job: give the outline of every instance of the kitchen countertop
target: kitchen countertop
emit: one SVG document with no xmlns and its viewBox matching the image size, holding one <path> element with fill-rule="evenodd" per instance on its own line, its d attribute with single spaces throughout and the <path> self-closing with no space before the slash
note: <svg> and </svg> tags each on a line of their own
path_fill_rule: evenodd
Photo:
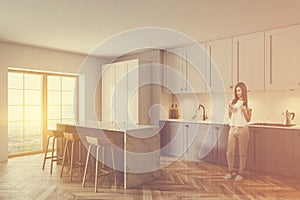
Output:
<svg viewBox="0 0 300 200">
<path fill-rule="evenodd" d="M 116 131 L 120 132 L 137 130 L 144 129 L 150 129 L 148 128 L 155 129 L 156 129 L 160 128 L 158 126 L 142 125 L 128 124 L 104 122 L 100 121 L 79 121 L 75 123 L 57 123 L 60 124 L 74 126 L 78 127 L 89 128 L 107 130 L 112 131 Z"/>
<path fill-rule="evenodd" d="M 160 121 L 164 121 L 179 122 L 195 123 L 204 124 L 218 124 L 229 125 L 229 123 L 227 122 L 222 123 L 218 122 L 210 121 L 212 120 L 203 121 L 199 120 L 183 119 L 164 119 Z M 268 128 L 284 129 L 293 130 L 300 130 L 300 125 L 297 124 L 293 126 L 277 126 L 259 125 L 258 125 L 253 124 L 258 122 L 250 122 L 249 126 L 251 127 Z M 282 122 L 263 122 L 266 123 L 280 124 Z"/>
<path fill-rule="evenodd" d="M 176 122 L 180 123 L 181 122 L 192 123 L 205 124 L 209 124 L 207 125 L 211 124 L 224 125 L 229 125 L 229 123 L 225 121 L 226 122 L 221 122 L 210 120 L 204 120 L 206 121 L 200 120 L 184 119 L 164 119 L 159 121 L 165 121 Z"/>
</svg>

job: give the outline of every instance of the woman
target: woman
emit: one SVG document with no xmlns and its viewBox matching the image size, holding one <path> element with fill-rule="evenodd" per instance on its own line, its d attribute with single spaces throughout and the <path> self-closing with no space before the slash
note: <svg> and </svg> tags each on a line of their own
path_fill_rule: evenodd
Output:
<svg viewBox="0 0 300 200">
<path fill-rule="evenodd" d="M 251 118 L 252 110 L 248 105 L 247 90 L 246 86 L 243 82 L 239 82 L 235 87 L 234 92 L 234 98 L 229 105 L 228 109 L 228 113 L 230 120 L 230 127 L 228 139 L 227 154 L 227 162 L 229 171 L 224 177 L 224 179 L 231 179 L 235 174 L 236 176 L 234 180 L 239 181 L 243 181 L 243 173 L 245 168 L 247 156 L 247 149 L 249 137 L 248 124 Z M 239 165 L 239 171 L 237 175 L 233 172 L 234 158 L 236 144 L 240 145 L 239 146 L 239 156 L 240 160 Z"/>
</svg>

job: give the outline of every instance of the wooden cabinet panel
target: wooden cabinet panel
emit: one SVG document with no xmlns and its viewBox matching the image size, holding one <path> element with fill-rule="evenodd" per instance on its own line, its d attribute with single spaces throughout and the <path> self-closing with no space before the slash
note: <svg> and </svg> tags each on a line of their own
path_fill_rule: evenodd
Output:
<svg viewBox="0 0 300 200">
<path fill-rule="evenodd" d="M 292 175 L 292 151 L 293 135 L 293 131 L 281 129 L 267 129 L 265 132 L 265 140 L 266 144 L 265 149 L 266 153 L 265 162 L 265 171 L 281 175 L 290 176 Z"/>
<path fill-rule="evenodd" d="M 291 130 L 271 128 L 251 128 L 251 135 L 253 138 L 253 147 L 252 152 L 249 152 L 250 156 L 253 156 L 253 165 L 255 170 L 257 170 L 281 175 L 290 176 L 292 175 L 292 157 L 293 151 L 292 147 L 293 141 L 293 131 Z"/>
<path fill-rule="evenodd" d="M 293 160 L 292 164 L 293 172 L 293 177 L 295 177 L 300 178 L 300 130 L 298 130 L 294 132 L 293 137 Z"/>
</svg>

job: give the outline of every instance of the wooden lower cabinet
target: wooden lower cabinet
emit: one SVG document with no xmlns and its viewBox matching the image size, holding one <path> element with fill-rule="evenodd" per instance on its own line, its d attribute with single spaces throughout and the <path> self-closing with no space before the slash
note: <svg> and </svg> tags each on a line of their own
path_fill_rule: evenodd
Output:
<svg viewBox="0 0 300 200">
<path fill-rule="evenodd" d="M 281 175 L 288 176 L 293 176 L 293 170 L 292 166 L 293 160 L 293 137 L 294 131 L 292 130 L 276 128 L 250 128 L 250 134 L 252 138 L 252 142 L 249 142 L 250 146 L 250 152 L 248 152 L 249 158 L 249 163 L 248 168 L 260 171 Z"/>
<path fill-rule="evenodd" d="M 204 161 L 223 165 L 227 165 L 227 155 L 226 157 L 227 147 L 228 136 L 229 126 L 227 125 L 219 125 L 215 124 L 210 127 L 208 134 L 204 143 L 203 142 L 204 147 L 203 148 L 208 152 L 206 156 L 201 159 Z"/>
<path fill-rule="evenodd" d="M 169 122 L 167 121 L 160 125 L 162 126 L 161 135 L 161 155 L 176 157 L 180 157 L 191 160 L 202 161 L 223 165 L 227 165 L 227 158 L 226 154 L 229 129 L 229 125 L 209 124 L 199 123 L 201 124 L 182 122 Z M 273 128 L 249 126 L 249 140 L 248 145 L 246 169 L 259 171 L 286 176 L 300 178 L 300 130 L 280 128 Z M 239 160 L 238 143 L 237 145 L 235 155 L 235 160 L 234 167 L 239 168 Z"/>
<path fill-rule="evenodd" d="M 166 156 L 181 157 L 184 151 L 183 142 L 182 125 L 181 123 L 165 121 L 160 121 L 160 127 L 162 128 L 160 132 L 161 138 L 160 142 L 161 144 L 161 154 L 162 156 Z"/>
<path fill-rule="evenodd" d="M 293 177 L 300 178 L 300 130 L 296 130 L 293 135 L 293 160 L 292 164 L 293 172 Z"/>
</svg>

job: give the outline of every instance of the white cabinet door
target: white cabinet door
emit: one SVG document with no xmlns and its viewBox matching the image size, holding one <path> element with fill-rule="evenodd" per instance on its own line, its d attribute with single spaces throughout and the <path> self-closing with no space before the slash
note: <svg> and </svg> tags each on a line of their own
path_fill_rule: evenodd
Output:
<svg viewBox="0 0 300 200">
<path fill-rule="evenodd" d="M 183 61 L 182 57 L 183 55 L 181 47 L 180 49 L 175 49 L 169 50 L 164 52 L 164 66 L 165 64 L 164 71 L 164 86 L 168 88 L 165 88 L 164 92 L 169 93 L 182 93 L 184 90 L 184 81 L 183 77 L 185 72 L 185 70 L 183 70 Z"/>
<path fill-rule="evenodd" d="M 243 81 L 247 86 L 248 90 L 255 90 L 257 91 L 264 90 L 264 32 L 258 32 L 251 34 L 245 35 L 233 38 L 233 69 L 234 69 L 233 73 L 237 78 L 237 82 Z"/>
<path fill-rule="evenodd" d="M 115 64 L 116 68 L 116 82 L 115 93 L 112 95 L 116 96 L 116 110 L 112 112 L 115 116 L 115 122 L 118 123 L 123 123 L 123 124 L 127 123 L 127 111 L 128 107 L 127 96 L 127 64 L 124 62 L 119 62 Z"/>
<path fill-rule="evenodd" d="M 226 92 L 231 91 L 232 91 L 233 85 L 236 81 L 236 79 L 234 75 L 233 77 L 232 52 L 232 38 L 224 38 L 226 39 L 222 39 L 213 41 L 206 43 L 206 49 L 209 56 L 207 61 L 206 64 L 206 78 L 209 91 L 216 92 L 224 92 L 220 90 L 222 89 L 218 86 L 220 84 L 216 82 L 219 80 L 215 77 L 217 77 L 219 73 L 222 79 L 223 79 L 223 83 L 225 91 L 225 93 Z"/>
<path fill-rule="evenodd" d="M 212 125 L 210 124 L 200 124 L 198 129 L 197 134 L 191 146 L 190 151 L 193 159 L 196 160 L 207 160 L 207 157 L 209 157 L 211 152 L 213 148 L 212 139 Z"/>
<path fill-rule="evenodd" d="M 191 45 L 180 48 L 171 49 L 164 53 L 164 64 L 171 69 L 164 68 L 164 84 L 170 87 L 172 93 L 196 93 L 205 92 L 206 90 L 204 78 L 205 74 L 200 72 L 204 72 L 203 68 L 205 68 L 205 49 L 201 49 L 198 44 L 194 44 L 196 45 Z M 197 63 L 192 63 L 196 59 L 201 61 Z M 170 90 L 166 90 L 163 91 L 170 94 Z"/>
<path fill-rule="evenodd" d="M 138 84 L 138 75 L 139 77 L 138 68 L 138 59 L 123 62 L 119 62 L 103 66 L 102 69 L 104 72 L 102 79 L 102 121 L 106 122 L 127 123 L 138 123 L 138 108 L 139 104 L 138 97 L 139 99 Z"/>
<path fill-rule="evenodd" d="M 266 54 L 265 65 L 265 71 L 266 89 L 295 89 L 300 87 L 300 29 L 300 25 L 266 31 L 265 35 L 265 50 Z"/>
<path fill-rule="evenodd" d="M 127 105 L 128 103 L 128 107 L 127 111 L 128 115 L 127 123 L 132 124 L 137 124 L 139 121 L 139 87 L 138 89 L 139 83 L 139 72 L 138 68 L 139 66 L 139 62 L 136 58 L 135 60 L 131 60 L 126 62 L 127 66 L 127 78 L 128 82 L 127 89 L 128 93 L 127 94 L 128 100 Z"/>
<path fill-rule="evenodd" d="M 185 92 L 188 93 L 201 93 L 206 92 L 205 75 L 205 68 L 206 56 L 205 45 L 206 44 L 202 43 L 200 44 L 196 44 L 188 46 L 184 48 L 186 53 L 185 58 L 185 63 L 184 68 L 186 76 L 185 85 Z"/>
<path fill-rule="evenodd" d="M 103 65 L 102 68 L 102 73 L 103 71 L 102 78 L 102 121 L 107 122 L 112 122 L 114 121 L 113 112 L 116 108 L 115 107 L 116 103 L 116 99 L 113 95 L 115 88 L 115 73 L 116 73 L 115 69 L 115 64 L 109 64 L 107 65 Z"/>
<path fill-rule="evenodd" d="M 184 133 L 184 125 L 183 123 L 171 122 L 167 122 L 169 123 L 170 139 L 169 149 L 170 151 L 170 156 L 178 158 L 184 156 L 185 147 L 184 138 L 185 134 Z"/>
</svg>

